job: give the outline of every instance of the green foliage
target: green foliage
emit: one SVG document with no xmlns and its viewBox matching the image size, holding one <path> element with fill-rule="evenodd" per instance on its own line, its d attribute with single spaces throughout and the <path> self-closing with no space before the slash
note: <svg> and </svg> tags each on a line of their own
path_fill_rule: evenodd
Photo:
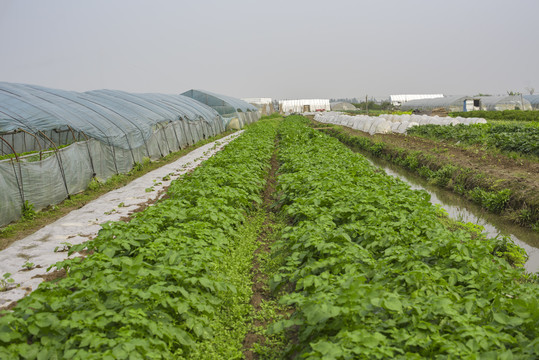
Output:
<svg viewBox="0 0 539 360">
<path fill-rule="evenodd" d="M 436 171 L 429 174 L 429 182 L 442 187 L 446 187 L 452 178 L 454 173 L 457 169 L 455 166 L 451 165 L 445 165 Z"/>
<path fill-rule="evenodd" d="M 135 172 L 140 171 L 143 169 L 143 164 L 140 162 L 135 162 L 132 167 L 131 171 Z"/>
<path fill-rule="evenodd" d="M 11 276 L 11 273 L 4 273 L 2 277 L 0 279 L 0 292 L 6 291 L 10 289 L 13 285 L 14 284 L 14 280 Z"/>
<path fill-rule="evenodd" d="M 261 117 L 260 120 L 265 120 L 278 119 L 283 117 L 282 115 L 277 112 L 275 112 L 269 115 L 266 115 Z"/>
<path fill-rule="evenodd" d="M 376 103 L 375 101 L 371 100 L 366 103 L 365 101 L 357 103 L 353 103 L 354 106 L 359 109 L 365 110 L 367 105 L 369 110 L 389 110 L 393 109 L 393 108 L 392 104 L 388 101 L 384 101 L 380 103 Z"/>
<path fill-rule="evenodd" d="M 414 153 L 407 155 L 402 161 L 402 165 L 412 170 L 416 170 L 419 166 L 419 161 L 418 157 L 420 153 L 421 152 L 414 152 Z"/>
<path fill-rule="evenodd" d="M 289 225 L 284 229 L 274 248 L 276 253 L 287 255 L 279 273 L 272 277 L 271 286 L 275 291 L 290 285 L 296 290 L 281 297 L 281 303 L 296 308 L 290 319 L 278 322 L 272 326 L 272 332 L 279 333 L 294 329 L 295 339 L 288 349 L 285 357 L 317 359 L 464 358 L 537 358 L 539 354 L 539 287 L 537 281 L 505 260 L 516 256 L 497 239 L 472 238 L 466 230 L 449 231 L 438 219 L 439 211 L 429 203 L 427 193 L 412 190 L 404 183 L 377 171 L 363 158 L 351 152 L 336 140 L 305 127 L 301 118 L 289 117 L 281 124 L 279 159 L 281 164 L 278 190 L 281 195 L 281 212 L 289 217 Z"/>
<path fill-rule="evenodd" d="M 69 255 L 87 248 L 90 254 L 83 260 L 77 257 L 57 263 L 56 267 L 68 270 L 68 276 L 55 282 L 43 282 L 33 293 L 21 300 L 12 312 L 4 312 L 0 318 L 0 359 L 24 358 L 145 359 L 180 359 L 199 358 L 201 347 L 216 338 L 215 329 L 234 329 L 237 324 L 221 322 L 221 316 L 242 322 L 239 310 L 230 303 L 241 300 L 237 296 L 242 290 L 233 284 L 246 281 L 236 279 L 235 270 L 225 271 L 233 252 L 243 246 L 238 243 L 239 229 L 246 220 L 245 213 L 261 200 L 260 196 L 274 145 L 275 122 L 263 122 L 249 127 L 243 135 L 180 181 L 173 181 L 168 191 L 170 197 L 139 213 L 128 223 L 112 222 L 105 224 L 95 239 L 70 248 Z M 227 348 L 241 348 L 241 343 L 220 344 Z"/>
<path fill-rule="evenodd" d="M 93 191 L 98 189 L 98 188 L 102 186 L 102 184 L 98 179 L 94 177 L 89 183 L 87 187 L 87 189 Z"/>
<path fill-rule="evenodd" d="M 459 141 L 468 144 L 478 144 L 508 152 L 515 152 L 520 154 L 531 155 L 539 157 L 539 128 L 525 124 L 495 124 L 490 123 L 484 124 L 465 125 L 461 124 L 454 126 L 426 125 L 413 127 L 408 130 L 409 135 L 419 136 L 439 140 L 444 140 Z"/>
<path fill-rule="evenodd" d="M 374 154 L 375 155 L 380 156 L 385 146 L 385 143 L 381 142 L 374 142 L 370 148 L 370 152 Z"/>
<path fill-rule="evenodd" d="M 469 196 L 475 201 L 480 204 L 487 209 L 495 213 L 500 213 L 505 207 L 510 198 L 511 193 L 511 189 L 505 189 L 498 191 L 487 191 L 477 187 L 472 190 L 468 192 Z"/>
<path fill-rule="evenodd" d="M 236 290 L 221 306 L 221 315 L 216 317 L 210 325 L 213 336 L 200 342 L 190 357 L 194 359 L 227 359 L 242 358 L 242 343 L 248 330 L 249 321 L 251 320 L 252 310 L 250 303 L 252 292 L 251 275 L 253 255 L 258 245 L 257 240 L 265 218 L 261 211 L 255 211 L 253 216 L 249 217 L 244 224 L 231 239 L 229 248 L 226 253 L 226 261 L 221 261 L 215 265 L 215 274 L 219 274 L 220 280 L 227 283 Z"/>
<path fill-rule="evenodd" d="M 22 211 L 22 219 L 27 220 L 31 220 L 35 218 L 36 214 L 35 210 L 34 209 L 34 204 L 29 203 L 28 200 L 26 200 L 23 206 Z"/>
<path fill-rule="evenodd" d="M 416 171 L 422 177 L 439 186 L 446 186 L 451 185 L 456 193 L 467 196 L 485 208 L 496 213 L 501 212 L 506 206 L 510 198 L 510 190 L 506 189 L 502 191 L 492 191 L 488 189 L 477 188 L 471 191 L 467 190 L 463 185 L 470 180 L 481 183 L 484 179 L 484 173 L 475 173 L 472 169 L 458 168 L 452 164 L 447 164 L 435 171 L 431 170 L 427 165 L 420 165 L 420 155 L 422 158 L 423 163 L 433 163 L 434 161 L 429 159 L 429 154 L 425 155 L 418 152 L 411 152 L 407 153 L 404 149 L 386 149 L 383 143 L 377 143 L 366 137 L 352 136 L 336 129 L 329 129 L 324 131 L 346 144 L 365 150 L 378 157 L 384 157 L 393 162 L 399 165 L 404 166 Z M 531 211 L 525 211 L 519 215 L 518 220 L 522 223 L 531 224 L 530 216 L 535 216 L 535 213 Z M 427 126 L 415 127 L 412 129 L 425 128 L 429 128 L 434 129 L 441 134 L 445 132 L 450 132 L 452 127 L 444 127 L 433 125 L 425 125 Z"/>
<path fill-rule="evenodd" d="M 22 267 L 23 269 L 28 270 L 32 270 L 35 266 L 35 264 L 31 262 L 27 261 L 22 265 Z"/>
<path fill-rule="evenodd" d="M 0 237 L 7 236 L 5 237 L 12 235 L 14 232 L 14 226 L 12 225 L 8 225 L 0 229 Z"/>
<path fill-rule="evenodd" d="M 528 259 L 528 255 L 526 254 L 525 250 L 518 246 L 514 244 L 508 236 L 501 236 L 497 241 L 496 245 L 492 253 L 497 256 L 505 258 L 506 260 L 514 266 L 522 268 Z"/>
<path fill-rule="evenodd" d="M 501 111 L 479 111 L 457 112 L 453 112 L 449 114 L 449 116 L 456 117 L 464 117 L 468 118 L 473 117 L 483 118 L 489 120 L 507 120 L 530 121 L 539 121 L 539 111 L 509 110 L 505 110 Z"/>
</svg>

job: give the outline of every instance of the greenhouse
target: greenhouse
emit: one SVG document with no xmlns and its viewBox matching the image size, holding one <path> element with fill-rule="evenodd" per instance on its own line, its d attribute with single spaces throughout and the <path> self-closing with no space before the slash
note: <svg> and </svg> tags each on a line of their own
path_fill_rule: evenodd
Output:
<svg viewBox="0 0 539 360">
<path fill-rule="evenodd" d="M 357 109 L 353 104 L 345 102 L 335 102 L 337 103 L 332 103 L 330 104 L 331 108 L 331 111 L 350 111 L 357 110 Z"/>
<path fill-rule="evenodd" d="M 533 110 L 539 110 L 539 95 L 524 95 L 523 98 L 529 102 Z"/>
<path fill-rule="evenodd" d="M 500 96 L 482 96 L 478 97 L 481 102 L 481 110 L 493 111 L 514 110 L 518 109 L 523 110 L 531 110 L 532 107 L 529 101 L 523 97 L 519 95 L 504 95 Z"/>
<path fill-rule="evenodd" d="M 267 115 L 274 114 L 275 110 L 274 102 L 272 98 L 244 98 L 240 99 L 256 107 L 259 111 L 262 116 Z"/>
<path fill-rule="evenodd" d="M 182 95 L 196 100 L 207 105 L 217 111 L 223 118 L 226 128 L 239 129 L 245 125 L 257 121 L 261 117 L 257 107 L 246 102 L 240 99 L 213 93 L 203 90 L 197 90 L 193 89 L 180 94 Z"/>
<path fill-rule="evenodd" d="M 406 111 L 410 110 L 431 111 L 437 109 L 444 109 L 450 112 L 459 111 L 463 111 L 465 102 L 471 99 L 471 97 L 458 95 L 456 96 L 448 96 L 437 98 L 428 98 L 424 99 L 412 100 L 402 103 L 400 109 Z"/>
<path fill-rule="evenodd" d="M 178 95 L 150 94 L 134 94 L 121 91 L 101 90 L 80 93 L 29 85 L 0 82 L 0 227 L 20 217 L 25 203 L 32 204 L 36 210 L 61 202 L 70 195 L 83 191 L 93 178 L 103 181 L 115 174 L 126 173 L 145 158 L 156 159 L 225 131 L 225 123 L 221 115 L 214 109 L 189 97 Z"/>
<path fill-rule="evenodd" d="M 330 103 L 329 99 L 299 99 L 295 100 L 279 100 L 279 109 L 281 114 L 299 113 L 310 112 L 331 111 Z"/>
</svg>

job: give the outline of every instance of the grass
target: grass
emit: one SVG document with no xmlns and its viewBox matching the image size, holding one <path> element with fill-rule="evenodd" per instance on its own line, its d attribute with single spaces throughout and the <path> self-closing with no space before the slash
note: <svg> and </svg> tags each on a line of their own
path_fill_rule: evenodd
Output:
<svg viewBox="0 0 539 360">
<path fill-rule="evenodd" d="M 193 145 L 179 151 L 171 153 L 162 158 L 152 162 L 146 161 L 133 167 L 131 171 L 125 174 L 118 174 L 113 176 L 104 182 L 100 182 L 93 180 L 85 191 L 71 196 L 59 204 L 50 206 L 38 212 L 32 213 L 32 216 L 27 216 L 0 229 L 0 250 L 4 249 L 12 243 L 29 235 L 60 218 L 70 212 L 83 206 L 93 200 L 108 192 L 124 186 L 128 184 L 132 181 L 162 166 L 173 162 L 194 150 L 206 144 L 217 140 L 233 133 L 233 131 L 228 131 L 208 139 L 202 140 Z"/>
</svg>

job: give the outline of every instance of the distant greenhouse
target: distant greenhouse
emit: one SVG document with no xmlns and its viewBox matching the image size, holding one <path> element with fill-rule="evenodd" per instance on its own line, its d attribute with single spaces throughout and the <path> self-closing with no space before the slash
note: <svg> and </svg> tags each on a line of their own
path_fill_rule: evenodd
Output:
<svg viewBox="0 0 539 360">
<path fill-rule="evenodd" d="M 498 111 L 519 109 L 524 110 L 531 110 L 532 106 L 529 101 L 525 97 L 504 95 L 502 96 L 477 96 L 473 97 L 467 96 L 448 96 L 441 98 L 415 100 L 407 101 L 401 105 L 401 110 L 410 110 L 431 111 L 435 109 L 444 109 L 449 112 L 454 112 L 478 110 Z"/>
<path fill-rule="evenodd" d="M 332 103 L 330 104 L 332 112 L 333 111 L 350 111 L 358 109 L 353 105 L 353 104 L 345 102 L 335 102 L 337 103 Z"/>
<path fill-rule="evenodd" d="M 294 100 L 283 100 L 279 101 L 279 108 L 281 113 L 298 113 L 320 111 L 331 111 L 330 103 L 329 99 L 296 99 Z"/>
<path fill-rule="evenodd" d="M 399 106 L 403 103 L 408 101 L 426 99 L 441 98 L 445 96 L 442 94 L 401 94 L 399 95 L 390 95 L 390 100 L 391 104 L 395 106 Z"/>
<path fill-rule="evenodd" d="M 218 112 L 223 117 L 226 128 L 239 129 L 245 125 L 259 120 L 260 114 L 257 107 L 246 102 L 240 99 L 218 94 L 203 90 L 192 89 L 181 94 L 181 95 L 189 97 L 209 106 Z"/>
<path fill-rule="evenodd" d="M 444 109 L 450 112 L 463 111 L 465 102 L 469 103 L 469 100 L 474 100 L 472 98 L 467 96 L 458 95 L 456 96 L 448 96 L 436 98 L 413 100 L 405 102 L 401 105 L 401 110 L 409 111 L 410 110 L 431 111 L 435 109 Z"/>
<path fill-rule="evenodd" d="M 478 97 L 481 103 L 481 110 L 495 111 L 512 110 L 518 109 L 523 110 L 531 110 L 532 108 L 530 102 L 522 96 L 518 95 L 504 95 L 500 96 L 482 96 Z"/>
<path fill-rule="evenodd" d="M 539 110 L 539 95 L 524 95 L 523 98 L 530 102 L 530 104 L 533 110 Z"/>
<path fill-rule="evenodd" d="M 272 98 L 244 98 L 240 99 L 257 107 L 262 115 L 269 115 L 275 112 L 274 102 Z"/>
</svg>

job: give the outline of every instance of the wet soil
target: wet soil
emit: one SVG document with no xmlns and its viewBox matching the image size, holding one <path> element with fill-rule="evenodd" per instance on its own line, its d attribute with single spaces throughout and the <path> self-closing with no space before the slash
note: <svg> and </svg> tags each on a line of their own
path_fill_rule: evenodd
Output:
<svg viewBox="0 0 539 360">
<path fill-rule="evenodd" d="M 32 278 L 43 278 L 45 282 L 46 281 L 53 281 L 62 278 L 66 277 L 67 274 L 65 269 L 61 269 L 59 270 L 55 270 L 49 273 L 37 275 L 36 275 Z"/>
</svg>

